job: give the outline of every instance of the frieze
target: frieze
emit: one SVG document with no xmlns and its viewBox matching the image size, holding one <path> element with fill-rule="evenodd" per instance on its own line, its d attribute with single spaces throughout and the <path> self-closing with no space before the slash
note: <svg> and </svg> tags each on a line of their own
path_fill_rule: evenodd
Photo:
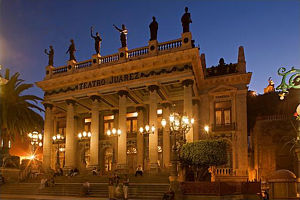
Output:
<svg viewBox="0 0 300 200">
<path fill-rule="evenodd" d="M 112 84 L 125 82 L 139 79 L 146 78 L 153 76 L 157 76 L 159 75 L 172 73 L 177 71 L 180 72 L 187 70 L 192 70 L 192 66 L 188 65 L 186 65 L 181 67 L 177 66 L 167 69 L 162 69 L 158 71 L 140 72 L 125 74 L 117 76 L 112 76 L 107 78 L 101 79 L 85 82 L 80 83 L 76 85 L 67 87 L 65 88 L 61 88 L 54 90 L 45 92 L 44 96 L 66 92 L 80 90 L 82 90 L 95 87 L 99 87 L 104 85 L 108 85 Z"/>
</svg>

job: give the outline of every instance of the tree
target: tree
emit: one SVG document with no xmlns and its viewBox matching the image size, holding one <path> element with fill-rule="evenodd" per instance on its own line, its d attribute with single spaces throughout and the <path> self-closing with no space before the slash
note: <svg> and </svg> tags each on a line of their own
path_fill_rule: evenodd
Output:
<svg viewBox="0 0 300 200">
<path fill-rule="evenodd" d="M 223 139 L 203 139 L 205 140 L 200 140 L 192 143 L 188 143 L 184 145 L 183 145 L 182 149 L 180 153 L 180 160 L 181 162 L 184 166 L 192 169 L 194 173 L 194 180 L 199 180 L 200 176 L 198 174 L 202 172 L 202 175 L 207 172 L 208 168 L 211 166 L 219 166 L 227 163 L 227 144 L 225 140 Z"/>
<path fill-rule="evenodd" d="M 43 127 L 43 119 L 35 110 L 42 112 L 44 110 L 38 106 L 37 103 L 42 100 L 42 99 L 34 95 L 27 94 L 23 95 L 21 94 L 33 86 L 33 84 L 25 84 L 23 79 L 19 79 L 20 74 L 16 73 L 10 77 L 9 75 L 9 71 L 7 68 L 4 78 L 8 80 L 5 84 L 0 85 L 0 123 L 1 129 L 0 136 L 3 140 L 3 144 L 2 151 L 3 154 L 8 154 L 8 141 L 13 140 L 16 135 L 20 135 L 23 136 L 32 131 L 35 130 L 41 131 Z"/>
</svg>

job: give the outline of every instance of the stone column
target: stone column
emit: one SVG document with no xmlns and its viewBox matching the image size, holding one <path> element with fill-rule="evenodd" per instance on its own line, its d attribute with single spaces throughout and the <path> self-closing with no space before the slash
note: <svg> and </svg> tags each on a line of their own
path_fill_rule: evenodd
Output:
<svg viewBox="0 0 300 200">
<path fill-rule="evenodd" d="M 94 167 L 98 168 L 99 166 L 99 115 L 100 97 L 95 95 L 94 95 L 92 96 L 91 97 L 92 102 L 91 119 L 91 131 L 90 148 L 90 167 Z"/>
<path fill-rule="evenodd" d="M 159 88 L 159 87 L 155 85 L 152 85 L 148 87 L 150 94 L 149 101 L 150 99 L 149 108 L 149 127 L 154 126 L 155 128 L 154 134 L 149 134 L 149 153 L 150 167 L 150 171 L 152 171 L 157 172 L 158 168 L 158 137 L 157 118 L 157 91 Z"/>
<path fill-rule="evenodd" d="M 237 136 L 237 143 L 239 146 L 237 150 L 238 157 L 237 158 L 238 164 L 237 175 L 241 176 L 245 176 L 247 175 L 248 163 L 248 154 L 247 133 L 247 109 L 246 98 L 247 92 L 246 90 L 244 91 L 240 91 L 241 93 L 236 95 L 236 112 L 238 121 L 237 122 L 237 132 L 236 130 Z"/>
<path fill-rule="evenodd" d="M 184 89 L 184 115 L 187 115 L 189 118 L 190 120 L 193 116 L 193 108 L 192 99 L 193 93 L 192 88 L 194 80 L 188 79 L 182 82 Z M 186 135 L 186 138 L 187 142 L 192 142 L 194 141 L 193 128 L 193 126 Z"/>
<path fill-rule="evenodd" d="M 171 104 L 169 103 L 164 103 L 162 104 L 163 108 L 163 120 L 164 118 L 167 122 L 166 126 L 163 130 L 163 164 L 164 168 L 168 168 L 170 165 L 170 155 L 171 151 L 170 138 L 169 121 L 170 112 L 170 108 Z"/>
<path fill-rule="evenodd" d="M 139 129 L 140 127 L 144 127 L 144 109 L 146 109 L 142 106 L 139 106 L 136 108 L 138 113 L 137 120 L 137 126 L 138 130 L 137 137 L 137 166 L 141 165 L 142 166 L 143 166 L 144 156 L 144 138 L 143 134 L 140 134 Z"/>
<path fill-rule="evenodd" d="M 65 168 L 74 168 L 76 163 L 76 146 L 76 141 L 75 134 L 76 136 L 75 129 L 75 122 L 74 118 L 75 114 L 75 101 L 73 100 L 66 100 L 67 106 L 66 128 L 66 134 L 65 153 Z"/>
<path fill-rule="evenodd" d="M 44 129 L 43 148 L 43 166 L 46 171 L 50 169 L 51 161 L 51 148 L 52 140 L 51 136 L 53 135 L 53 128 L 54 128 L 52 112 L 53 105 L 51 104 L 46 103 L 44 104 L 45 110 L 45 118 Z"/>
<path fill-rule="evenodd" d="M 118 92 L 119 96 L 119 129 L 121 130 L 121 134 L 122 135 L 118 136 L 118 161 L 117 168 L 122 170 L 127 168 L 127 153 L 126 155 L 127 149 L 127 137 L 126 118 L 127 110 L 126 105 L 128 92 L 123 90 L 122 90 Z"/>
<path fill-rule="evenodd" d="M 192 99 L 193 109 L 193 116 L 194 120 L 193 131 L 194 141 L 199 140 L 200 136 L 199 134 L 200 130 L 199 117 L 199 101 L 195 99 L 193 101 Z"/>
<path fill-rule="evenodd" d="M 117 163 L 118 157 L 118 137 L 113 137 L 111 138 L 113 145 L 113 160 L 114 168 L 115 168 Z M 114 118 L 114 123 L 113 128 L 118 129 L 119 127 L 119 110 L 113 110 Z"/>
</svg>

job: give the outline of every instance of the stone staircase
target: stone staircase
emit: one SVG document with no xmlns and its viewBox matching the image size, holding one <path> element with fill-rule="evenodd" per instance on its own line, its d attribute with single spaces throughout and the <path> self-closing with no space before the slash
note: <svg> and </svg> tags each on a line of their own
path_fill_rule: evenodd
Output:
<svg viewBox="0 0 300 200">
<path fill-rule="evenodd" d="M 104 176 L 101 177 L 99 176 L 80 175 L 73 177 L 55 177 L 55 186 L 39 189 L 40 185 L 36 179 L 28 183 L 10 183 L 0 186 L 0 193 L 3 194 L 35 195 L 64 196 L 78 196 L 82 195 L 82 183 L 86 181 L 90 181 L 90 192 L 89 196 L 92 197 L 108 198 L 108 177 Z M 169 187 L 168 178 L 166 175 L 146 175 L 142 177 L 129 176 L 130 181 L 129 190 L 129 199 L 147 199 L 156 200 L 162 199 L 163 194 L 167 191 Z"/>
</svg>

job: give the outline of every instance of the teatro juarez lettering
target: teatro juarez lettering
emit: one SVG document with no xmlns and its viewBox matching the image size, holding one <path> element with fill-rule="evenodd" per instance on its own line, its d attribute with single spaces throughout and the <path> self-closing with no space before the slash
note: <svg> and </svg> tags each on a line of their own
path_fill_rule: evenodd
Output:
<svg viewBox="0 0 300 200">
<path fill-rule="evenodd" d="M 80 90 L 89 88 L 96 87 L 108 84 L 118 83 L 127 81 L 134 80 L 141 78 L 145 76 L 144 73 L 137 72 L 135 73 L 126 74 L 124 75 L 114 76 L 104 79 L 95 80 L 87 82 L 85 82 L 78 84 L 78 89 Z"/>
</svg>

